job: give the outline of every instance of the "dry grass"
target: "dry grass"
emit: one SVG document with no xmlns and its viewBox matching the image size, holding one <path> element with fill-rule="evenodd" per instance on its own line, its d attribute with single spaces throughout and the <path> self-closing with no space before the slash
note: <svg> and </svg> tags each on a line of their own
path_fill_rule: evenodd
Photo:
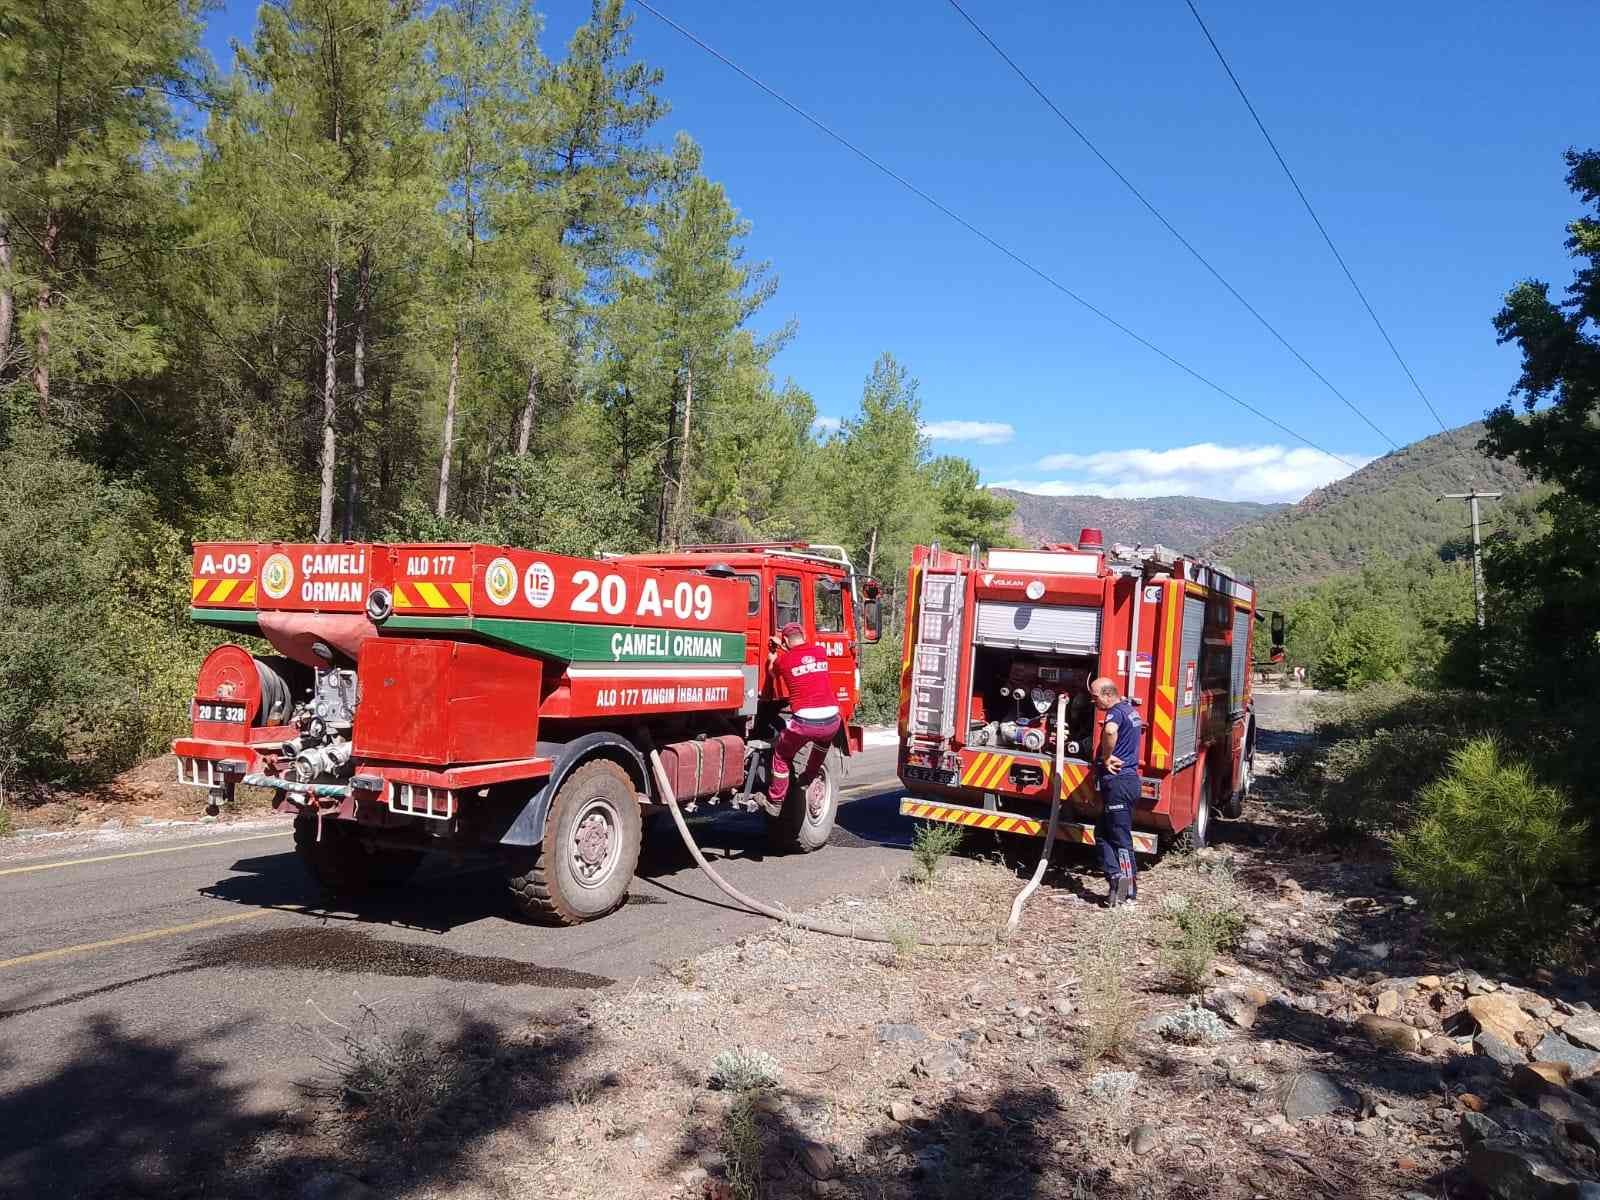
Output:
<svg viewBox="0 0 1600 1200">
<path fill-rule="evenodd" d="M 1086 1066 L 1108 1056 L 1115 1056 L 1123 1050 L 1131 1038 L 1136 1022 L 1131 972 L 1133 965 L 1133 916 L 1124 908 L 1109 911 L 1086 930 L 1079 962 L 1082 981 L 1082 1018 L 1079 1035 L 1081 1057 Z"/>
<path fill-rule="evenodd" d="M 749 1092 L 736 1098 L 723 1114 L 722 1147 L 725 1158 L 727 1182 L 735 1200 L 760 1200 L 764 1193 L 762 1166 L 763 1150 L 759 1123 L 757 1097 Z"/>
<path fill-rule="evenodd" d="M 331 1081 L 318 1090 L 335 1096 L 347 1112 L 358 1113 L 375 1130 L 397 1136 L 416 1129 L 427 1117 L 443 1111 L 481 1076 L 486 1065 L 464 1054 L 461 1047 L 441 1044 L 428 1024 L 386 1025 L 376 1010 L 367 1005 L 356 1025 L 345 1029 L 332 1054 L 323 1061 Z"/>
</svg>

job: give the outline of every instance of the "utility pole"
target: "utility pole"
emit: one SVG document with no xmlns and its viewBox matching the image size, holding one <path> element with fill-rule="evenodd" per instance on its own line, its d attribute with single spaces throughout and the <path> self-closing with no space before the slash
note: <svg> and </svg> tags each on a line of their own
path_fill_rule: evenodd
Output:
<svg viewBox="0 0 1600 1200">
<path fill-rule="evenodd" d="M 1472 568 L 1476 602 L 1477 624 L 1481 632 L 1486 625 L 1486 605 L 1481 556 L 1480 517 L 1479 500 L 1500 499 L 1503 494 L 1498 492 L 1479 492 L 1474 484 L 1468 493 L 1458 493 L 1444 494 L 1440 499 L 1469 501 L 1473 542 Z"/>
</svg>

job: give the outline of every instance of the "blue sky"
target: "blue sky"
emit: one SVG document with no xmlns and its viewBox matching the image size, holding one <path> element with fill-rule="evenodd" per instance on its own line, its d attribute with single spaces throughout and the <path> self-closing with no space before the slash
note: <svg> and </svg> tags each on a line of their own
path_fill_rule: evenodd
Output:
<svg viewBox="0 0 1600 1200">
<path fill-rule="evenodd" d="M 636 10 L 636 54 L 666 70 L 664 139 L 683 129 L 705 148 L 705 166 L 752 225 L 749 256 L 771 261 L 781 287 L 757 327 L 796 320 L 799 334 L 776 362 L 833 419 L 850 413 L 875 357 L 890 350 L 916 374 L 936 450 L 970 456 L 989 482 L 1022 483 L 1035 490 L 1289 500 L 1348 470 L 1293 442 L 1110 328 L 830 141 L 642 10 Z M 1531 274 L 1564 288 L 1572 272 L 1560 243 L 1579 206 L 1563 184 L 1562 151 L 1594 136 L 1593 4 L 1552 0 L 1281 5 L 1205 0 L 1200 9 L 1363 287 L 1448 425 L 1470 422 L 1503 398 L 1518 369 L 1515 349 L 1496 347 L 1490 322 L 1508 285 Z M 767 5 L 658 0 L 660 9 L 1057 278 L 1190 365 L 1329 450 L 1359 464 L 1388 448 L 1204 273 L 942 0 Z M 1400 444 L 1438 431 L 1309 222 L 1181 0 L 1130 0 L 1114 5 L 966 0 L 965 7 L 1161 210 L 1332 381 Z M 234 0 L 214 19 L 207 43 L 225 64 L 229 37 L 248 37 L 257 5 Z M 587 0 L 548 0 L 546 50 L 557 54 L 588 11 Z"/>
</svg>

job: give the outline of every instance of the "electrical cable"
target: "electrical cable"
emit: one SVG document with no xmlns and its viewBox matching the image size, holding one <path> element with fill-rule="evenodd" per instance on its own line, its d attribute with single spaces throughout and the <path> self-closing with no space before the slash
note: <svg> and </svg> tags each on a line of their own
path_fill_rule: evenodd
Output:
<svg viewBox="0 0 1600 1200">
<path fill-rule="evenodd" d="M 1042 89 L 965 9 L 957 0 L 949 0 L 950 4 L 974 31 L 1128 191 L 1261 326 L 1356 416 L 1396 450 L 1400 445 L 1369 417 L 1302 354 L 1170 221 L 1116 165 L 1112 163 L 1087 135 Z"/>
<path fill-rule="evenodd" d="M 633 2 L 846 149 L 1051 287 L 1184 373 L 1285 434 L 1354 471 L 1357 465 L 1325 448 L 1242 399 L 1226 388 L 1199 372 L 1115 318 L 897 172 L 688 30 L 645 0 Z"/>
<path fill-rule="evenodd" d="M 1355 293 L 1414 389 L 1443 432 L 1450 432 L 1370 303 L 1265 125 L 1223 52 L 1206 25 L 1193 0 L 1185 0 L 1186 4 L 1287 178 Z"/>
</svg>

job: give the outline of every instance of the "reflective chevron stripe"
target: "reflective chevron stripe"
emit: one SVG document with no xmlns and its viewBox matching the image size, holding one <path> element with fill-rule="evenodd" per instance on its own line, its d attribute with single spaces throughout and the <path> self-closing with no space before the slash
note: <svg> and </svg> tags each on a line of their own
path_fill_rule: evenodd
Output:
<svg viewBox="0 0 1600 1200">
<path fill-rule="evenodd" d="M 1177 682 L 1178 626 L 1183 607 L 1183 587 L 1170 584 L 1164 589 L 1162 621 L 1159 646 L 1159 658 L 1155 677 L 1154 702 L 1149 726 L 1151 734 L 1150 763 L 1153 768 L 1166 769 L 1171 762 L 1175 716 L 1175 706 Z"/>
<path fill-rule="evenodd" d="M 464 582 L 397 581 L 392 588 L 395 610 L 429 610 L 438 611 L 461 610 L 468 608 L 471 594 L 471 584 Z"/>
<path fill-rule="evenodd" d="M 1041 837 L 1045 835 L 1047 822 L 1020 816 L 955 805 L 946 805 L 905 797 L 899 803 L 899 812 L 903 816 L 1003 833 Z M 1060 821 L 1057 827 L 1058 839 L 1089 845 L 1095 845 L 1093 827 L 1087 823 Z M 1159 844 L 1155 834 L 1135 830 L 1132 835 L 1135 851 L 1144 854 L 1155 854 Z"/>
<path fill-rule="evenodd" d="M 981 752 L 974 755 L 967 763 L 963 772 L 961 781 L 964 786 L 991 790 L 997 787 L 1005 778 L 1012 764 L 1016 761 L 1015 756 L 988 752 Z"/>
<path fill-rule="evenodd" d="M 216 579 L 195 577 L 191 581 L 191 602 L 196 605 L 226 605 L 230 607 L 254 607 L 256 600 L 257 586 L 254 580 L 230 578 Z"/>
</svg>

